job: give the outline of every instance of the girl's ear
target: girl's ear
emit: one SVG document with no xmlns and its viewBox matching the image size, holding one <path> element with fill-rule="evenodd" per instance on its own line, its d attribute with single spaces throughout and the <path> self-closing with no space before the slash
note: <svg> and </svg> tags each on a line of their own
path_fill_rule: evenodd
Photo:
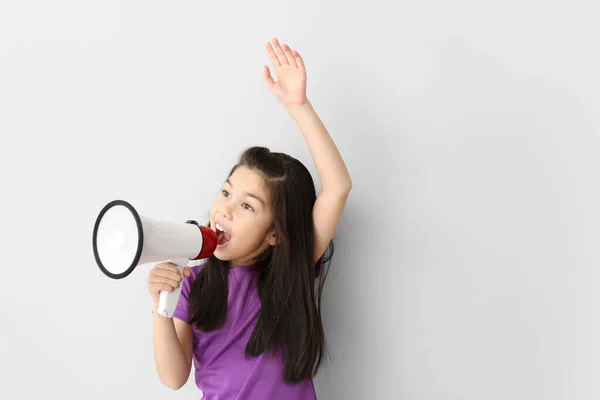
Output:
<svg viewBox="0 0 600 400">
<path fill-rule="evenodd" d="M 279 244 L 279 241 L 278 236 L 275 229 L 274 229 L 270 231 L 267 236 L 267 242 L 272 246 Z"/>
</svg>

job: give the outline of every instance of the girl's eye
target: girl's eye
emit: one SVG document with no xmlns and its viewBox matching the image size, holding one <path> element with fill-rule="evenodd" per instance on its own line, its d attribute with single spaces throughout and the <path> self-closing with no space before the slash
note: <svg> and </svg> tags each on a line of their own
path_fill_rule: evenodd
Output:
<svg viewBox="0 0 600 400">
<path fill-rule="evenodd" d="M 245 203 L 241 206 L 245 209 L 250 211 L 254 211 L 254 209 L 247 203 Z M 226 197 L 230 197 L 230 193 L 227 191 L 226 190 L 222 190 L 222 195 Z"/>
</svg>

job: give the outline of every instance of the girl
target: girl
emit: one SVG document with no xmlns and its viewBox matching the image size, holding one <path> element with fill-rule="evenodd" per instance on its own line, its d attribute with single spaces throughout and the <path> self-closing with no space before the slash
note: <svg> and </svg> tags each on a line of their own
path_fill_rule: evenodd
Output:
<svg viewBox="0 0 600 400">
<path fill-rule="evenodd" d="M 312 379 L 321 364 L 325 348 L 325 341 L 320 310 L 320 297 L 326 273 L 321 273 L 323 264 L 331 259 L 334 235 L 351 188 L 349 173 L 334 143 L 306 97 L 306 71 L 300 54 L 275 39 L 266 46 L 278 80 L 272 78 L 268 67 L 264 66 L 264 79 L 271 92 L 285 107 L 297 123 L 306 140 L 322 184 L 322 190 L 317 198 L 312 177 L 304 165 L 291 156 L 261 147 L 253 147 L 246 150 L 232 169 L 210 211 L 209 226 L 218 233 L 219 243 L 215 252 L 203 265 L 185 269 L 183 280 L 173 263 L 157 264 L 150 272 L 148 287 L 154 302 L 154 359 L 161 382 L 172 389 L 179 389 L 187 382 L 194 359 L 196 384 L 207 399 L 266 399 L 287 400 L 316 398 Z M 173 290 L 183 284 L 179 302 L 173 319 L 161 319 L 156 312 L 160 290 Z"/>
</svg>

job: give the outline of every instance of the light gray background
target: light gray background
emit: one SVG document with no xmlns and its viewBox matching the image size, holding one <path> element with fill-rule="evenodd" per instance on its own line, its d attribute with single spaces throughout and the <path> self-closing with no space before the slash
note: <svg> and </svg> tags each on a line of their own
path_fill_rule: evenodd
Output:
<svg viewBox="0 0 600 400">
<path fill-rule="evenodd" d="M 0 398 L 171 399 L 200 397 L 192 378 L 179 393 L 162 386 L 153 365 L 151 301 L 146 286 L 149 269 L 138 269 L 125 281 L 108 280 L 94 263 L 91 241 L 94 220 L 101 207 L 113 199 L 126 199 L 149 217 L 182 222 L 192 218 L 203 222 L 226 174 L 244 148 L 257 144 L 290 153 L 307 164 L 320 187 L 307 145 L 290 117 L 262 83 L 262 65 L 270 64 L 264 46 L 274 35 L 300 51 L 308 67 L 308 95 L 344 156 L 354 185 L 336 237 L 336 254 L 325 292 L 323 316 L 332 358 L 315 380 L 319 399 L 545 399 L 600 399 L 600 290 L 600 185 L 600 94 L 597 10 L 591 1 L 417 1 L 413 2 L 277 1 L 102 1 L 1 1 L 0 6 L 0 109 L 1 157 Z"/>
</svg>

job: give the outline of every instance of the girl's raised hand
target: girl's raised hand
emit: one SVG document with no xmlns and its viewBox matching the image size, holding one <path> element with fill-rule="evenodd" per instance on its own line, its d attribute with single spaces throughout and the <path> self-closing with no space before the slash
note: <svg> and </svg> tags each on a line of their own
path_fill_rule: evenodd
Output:
<svg viewBox="0 0 600 400">
<path fill-rule="evenodd" d="M 285 44 L 281 46 L 277 38 L 273 38 L 273 46 L 269 41 L 266 45 L 267 50 L 276 73 L 277 82 L 272 77 L 268 66 L 264 66 L 264 78 L 267 85 L 273 95 L 286 107 L 298 105 L 302 105 L 308 102 L 306 94 L 306 72 L 303 60 L 297 51 L 293 50 Z"/>
</svg>

